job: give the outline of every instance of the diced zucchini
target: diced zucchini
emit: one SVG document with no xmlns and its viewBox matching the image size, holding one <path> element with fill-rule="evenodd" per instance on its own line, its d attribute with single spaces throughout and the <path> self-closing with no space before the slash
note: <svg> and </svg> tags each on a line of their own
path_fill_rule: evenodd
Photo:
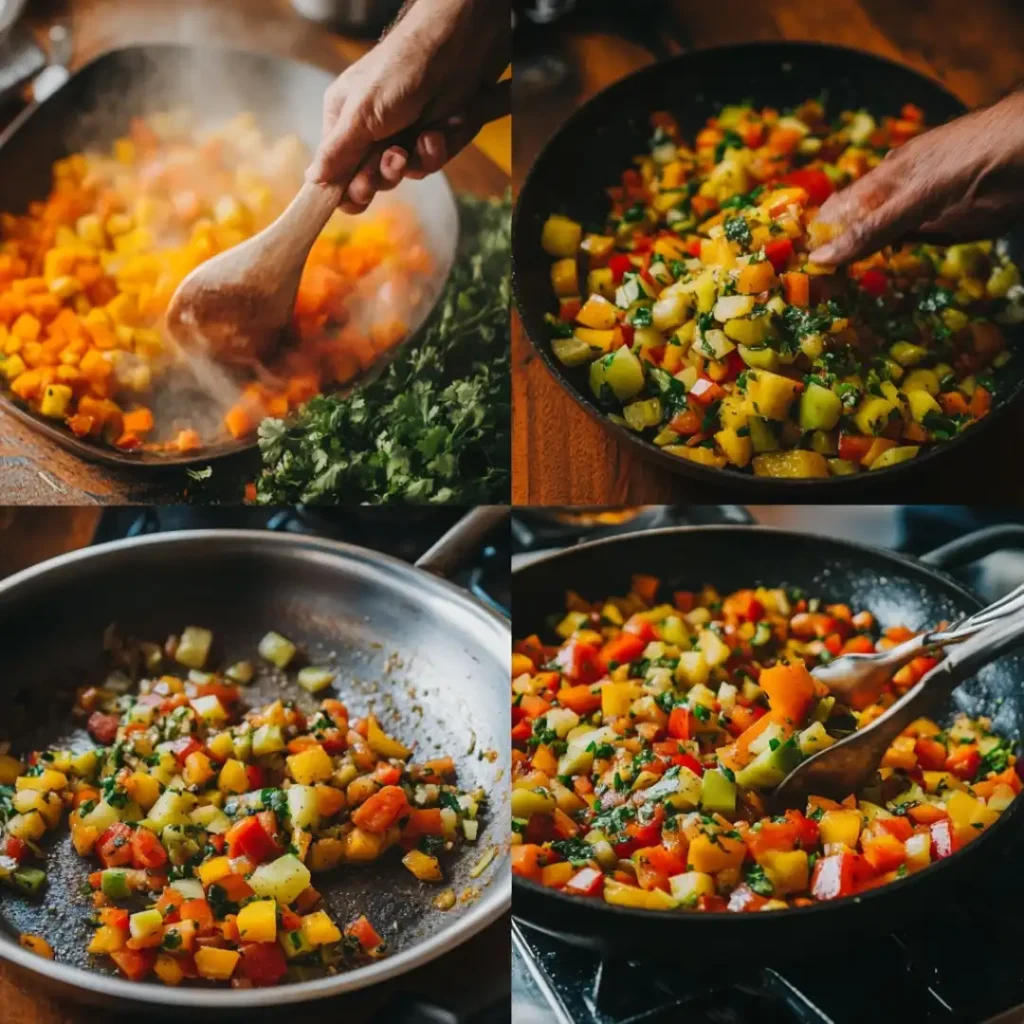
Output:
<svg viewBox="0 0 1024 1024">
<path fill-rule="evenodd" d="M 838 423 L 842 413 L 842 403 L 839 397 L 831 388 L 812 383 L 805 388 L 801 396 L 799 415 L 801 428 L 806 431 L 818 430 L 827 431 L 832 430 Z"/>
<path fill-rule="evenodd" d="M 563 365 L 573 367 L 585 364 L 593 360 L 595 352 L 587 342 L 575 335 L 568 338 L 556 338 L 551 341 L 552 352 Z"/>
<path fill-rule="evenodd" d="M 271 631 L 262 638 L 258 646 L 258 651 L 261 657 L 270 662 L 280 669 L 285 669 L 292 660 L 297 652 L 296 645 L 278 633 Z"/>
</svg>

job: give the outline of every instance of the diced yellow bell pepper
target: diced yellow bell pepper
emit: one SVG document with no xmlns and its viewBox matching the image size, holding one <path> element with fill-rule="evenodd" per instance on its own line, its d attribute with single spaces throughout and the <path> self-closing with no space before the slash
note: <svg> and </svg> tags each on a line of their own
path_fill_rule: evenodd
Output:
<svg viewBox="0 0 1024 1024">
<path fill-rule="evenodd" d="M 225 793 L 242 793 L 248 791 L 248 779 L 245 765 L 237 759 L 230 758 L 224 763 L 218 778 L 218 789 Z"/>
<path fill-rule="evenodd" d="M 154 966 L 154 971 L 157 976 L 165 985 L 174 986 L 180 984 L 184 977 L 183 968 L 176 957 L 167 953 L 162 953 L 157 956 Z"/>
<path fill-rule="evenodd" d="M 375 860 L 380 854 L 383 843 L 383 837 L 374 833 L 369 833 L 357 827 L 343 836 L 344 850 L 344 859 L 348 861 L 367 862 Z"/>
<path fill-rule="evenodd" d="M 711 874 L 730 868 L 736 868 L 741 865 L 746 853 L 746 846 L 741 840 L 733 839 L 721 834 L 716 835 L 713 841 L 707 834 L 700 834 L 691 843 L 687 858 L 694 871 Z"/>
<path fill-rule="evenodd" d="M 69 386 L 62 384 L 51 384 L 45 388 L 40 405 L 40 413 L 46 417 L 61 419 L 66 416 L 73 394 L 72 390 Z"/>
<path fill-rule="evenodd" d="M 809 883 L 809 860 L 807 852 L 803 850 L 796 850 L 788 852 L 770 850 L 759 856 L 759 862 L 764 869 L 765 874 L 771 882 L 777 896 L 806 891 Z"/>
<path fill-rule="evenodd" d="M 406 759 L 411 755 L 411 751 L 402 743 L 385 733 L 381 728 L 375 716 L 369 715 L 367 721 L 367 742 L 371 749 L 381 757 L 390 758 Z"/>
<path fill-rule="evenodd" d="M 582 236 L 582 229 L 579 223 L 560 215 L 551 215 L 543 226 L 541 241 L 542 247 L 549 255 L 557 257 L 574 257 L 579 246 Z"/>
<path fill-rule="evenodd" d="M 601 701 L 602 713 L 605 719 L 627 715 L 631 704 L 641 695 L 641 687 L 637 684 L 628 682 L 618 683 L 609 682 L 601 684 Z"/>
<path fill-rule="evenodd" d="M 87 953 L 99 955 L 104 955 L 121 950 L 126 944 L 127 936 L 124 930 L 107 925 L 103 925 L 96 930 L 87 948 Z"/>
<path fill-rule="evenodd" d="M 317 782 L 322 782 L 331 777 L 333 773 L 333 762 L 322 746 L 317 744 L 287 758 L 288 770 L 294 780 L 302 785 L 311 785 Z"/>
<path fill-rule="evenodd" d="M 840 843 L 852 849 L 856 847 L 859 838 L 862 825 L 862 818 L 860 810 L 850 809 L 825 811 L 819 823 L 820 840 L 824 843 Z"/>
<path fill-rule="evenodd" d="M 21 776 L 16 779 L 16 790 L 32 789 L 41 791 L 62 790 L 67 788 L 68 782 L 67 778 L 63 773 L 48 769 L 35 776 Z"/>
<path fill-rule="evenodd" d="M 232 873 L 231 862 L 227 856 L 217 856 L 201 864 L 197 869 L 200 881 L 205 888 Z"/>
<path fill-rule="evenodd" d="M 229 980 L 240 957 L 240 953 L 230 950 L 207 946 L 199 948 L 194 955 L 197 971 L 201 977 L 217 980 Z"/>
<path fill-rule="evenodd" d="M 674 898 L 660 889 L 646 890 L 619 882 L 610 878 L 606 878 L 603 896 L 605 901 L 614 905 L 653 910 L 668 910 L 675 909 L 678 904 Z"/>
<path fill-rule="evenodd" d="M 402 858 L 402 862 L 416 878 L 425 882 L 440 882 L 443 877 L 437 858 L 416 849 L 412 849 Z"/>
<path fill-rule="evenodd" d="M 277 932 L 276 912 L 277 908 L 276 900 L 271 899 L 264 899 L 251 902 L 243 906 L 238 913 L 237 923 L 240 939 L 246 942 L 276 942 Z"/>
<path fill-rule="evenodd" d="M 341 940 L 341 932 L 325 911 L 317 911 L 302 918 L 301 932 L 305 940 L 312 946 L 317 946 L 337 942 Z"/>
<path fill-rule="evenodd" d="M 144 772 L 135 771 L 125 779 L 124 787 L 131 797 L 144 811 L 148 811 L 156 802 L 160 795 L 161 789 L 159 781 L 153 776 Z"/>
</svg>

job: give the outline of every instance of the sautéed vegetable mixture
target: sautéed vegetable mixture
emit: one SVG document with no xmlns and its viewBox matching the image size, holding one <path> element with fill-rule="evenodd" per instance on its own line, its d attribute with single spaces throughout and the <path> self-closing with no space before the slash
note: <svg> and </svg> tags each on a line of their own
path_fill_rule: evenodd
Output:
<svg viewBox="0 0 1024 1024">
<path fill-rule="evenodd" d="M 924 869 L 970 842 L 996 821 L 1022 788 L 1010 742 L 990 732 L 990 722 L 959 716 L 948 730 L 922 717 L 892 743 L 872 784 L 839 802 L 812 795 L 804 809 L 768 817 L 763 797 L 803 759 L 877 717 L 938 662 L 923 655 L 899 671 L 879 696 L 863 707 L 842 707 L 808 669 L 839 654 L 885 649 L 913 635 L 901 626 L 879 632 L 871 612 L 822 603 L 785 589 L 745 589 L 722 597 L 712 588 L 674 594 L 671 603 L 660 602 L 658 579 L 636 575 L 629 595 L 592 604 L 570 592 L 567 612 L 556 628 L 562 643 L 552 647 L 533 635 L 515 644 L 512 669 L 513 872 L 569 894 L 624 906 L 669 911 L 768 911 L 853 895 Z"/>
<path fill-rule="evenodd" d="M 372 922 L 361 916 L 338 924 L 327 911 L 313 877 L 340 867 L 372 863 L 394 846 L 403 849 L 402 863 L 425 884 L 444 881 L 443 860 L 464 842 L 476 840 L 483 791 L 461 792 L 450 756 L 414 764 L 411 749 L 385 732 L 373 714 L 355 720 L 340 700 L 329 696 L 308 716 L 288 699 L 246 710 L 241 697 L 258 669 L 246 661 L 214 673 L 206 667 L 213 636 L 206 628 L 188 627 L 164 647 L 146 643 L 129 649 L 143 676 L 135 688 L 126 674 L 117 670 L 102 686 L 80 689 L 75 711 L 98 746 L 94 749 L 37 751 L 24 763 L 7 753 L 0 757 L 0 881 L 33 896 L 47 884 L 39 843 L 67 819 L 75 852 L 98 863 L 88 882 L 96 929 L 87 952 L 110 960 L 126 978 L 138 981 L 154 976 L 170 986 L 195 977 L 239 987 L 276 985 L 312 965 L 328 970 L 386 954 L 386 944 Z M 298 652 L 290 640 L 272 631 L 258 645 L 261 659 L 280 672 L 291 668 Z M 297 670 L 296 681 L 309 693 L 319 693 L 334 683 L 334 671 L 310 665 Z M 22 935 L 21 944 L 43 955 L 54 956 L 44 936 Z M 447 889 L 435 902 L 440 910 L 454 905 L 454 893 Z M 164 673 L 172 664 L 188 671 L 186 678 Z"/>
<path fill-rule="evenodd" d="M 730 467 L 767 477 L 825 477 L 886 468 L 917 456 L 922 446 L 948 441 L 987 414 L 998 389 L 997 372 L 1011 356 L 1000 324 L 1024 321 L 1024 288 L 1002 245 L 986 242 L 942 248 L 920 244 L 890 248 L 838 270 L 813 264 L 807 256 L 829 236 L 815 214 L 829 195 L 876 166 L 886 153 L 924 130 L 922 111 L 908 104 L 897 119 L 849 111 L 830 124 L 820 103 L 810 100 L 789 114 L 746 106 L 727 106 L 688 144 L 670 114 L 654 114 L 650 147 L 608 192 L 612 204 L 605 231 L 592 234 L 564 215 L 551 215 L 542 230 L 559 314 L 548 316 L 553 354 L 567 367 L 589 366 L 589 387 L 611 417 L 679 458 L 716 468 Z"/>
</svg>

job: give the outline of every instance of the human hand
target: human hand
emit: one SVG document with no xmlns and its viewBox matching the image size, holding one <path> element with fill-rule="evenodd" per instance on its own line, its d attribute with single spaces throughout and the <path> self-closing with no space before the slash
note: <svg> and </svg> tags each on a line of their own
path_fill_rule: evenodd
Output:
<svg viewBox="0 0 1024 1024">
<path fill-rule="evenodd" d="M 354 214 L 366 208 L 377 192 L 391 190 L 405 177 L 419 178 L 437 171 L 473 139 L 483 124 L 508 112 L 510 99 L 509 82 L 497 82 L 510 60 L 510 28 L 507 11 L 487 0 L 409 0 L 394 27 L 375 48 L 341 74 L 325 93 L 321 144 L 306 175 L 310 181 L 348 185 L 341 208 Z"/>
<path fill-rule="evenodd" d="M 1010 222 L 1024 216 L 1024 94 L 1016 92 L 994 105 L 969 114 L 927 132 L 890 151 L 878 167 L 826 201 L 818 214 L 818 226 L 832 228 L 833 238 L 809 255 L 814 263 L 836 265 L 859 259 L 903 237 L 944 244 L 997 237 L 1005 233 Z"/>
</svg>

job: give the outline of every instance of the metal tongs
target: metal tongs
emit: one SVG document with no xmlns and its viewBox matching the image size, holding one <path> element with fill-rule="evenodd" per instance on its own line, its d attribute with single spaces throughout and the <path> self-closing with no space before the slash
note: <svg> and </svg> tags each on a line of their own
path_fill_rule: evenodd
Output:
<svg viewBox="0 0 1024 1024">
<path fill-rule="evenodd" d="M 808 796 L 814 794 L 840 799 L 857 791 L 871 778 L 891 744 L 910 723 L 948 700 L 954 689 L 981 669 L 1024 643 L 1024 610 L 1020 593 L 1015 591 L 1000 602 L 962 622 L 960 626 L 972 621 L 971 634 L 950 651 L 947 656 L 874 722 L 804 761 L 785 778 L 772 795 L 772 804 L 778 808 L 804 807 Z M 978 629 L 978 619 L 985 616 L 982 628 Z"/>
</svg>

